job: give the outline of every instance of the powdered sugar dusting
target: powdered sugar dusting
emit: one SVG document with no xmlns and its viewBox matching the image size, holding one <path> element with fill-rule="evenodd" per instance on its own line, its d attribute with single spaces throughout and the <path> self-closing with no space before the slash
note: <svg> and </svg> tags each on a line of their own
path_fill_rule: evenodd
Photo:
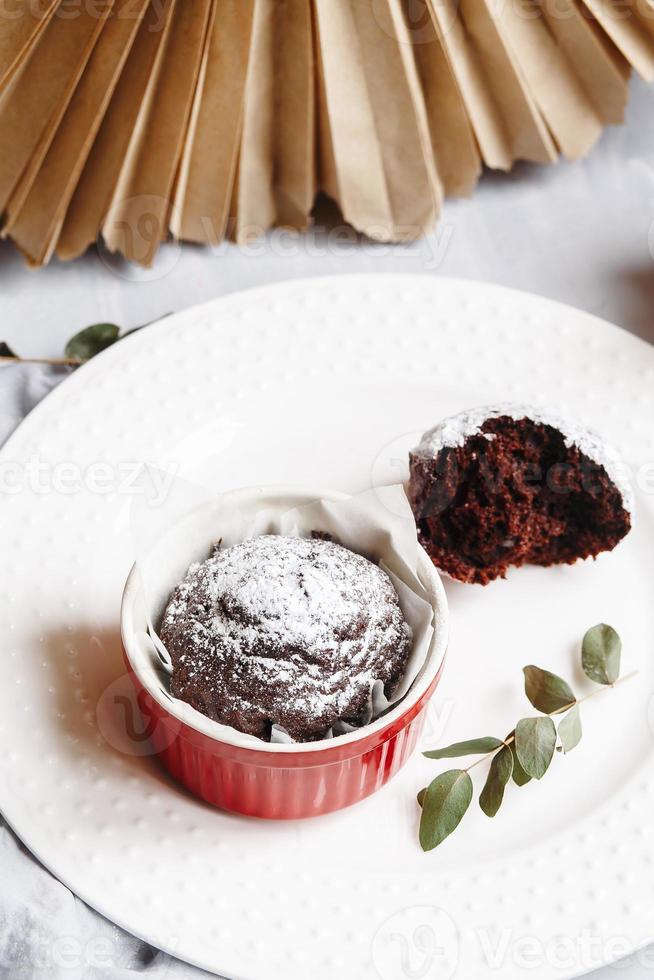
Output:
<svg viewBox="0 0 654 980">
<path fill-rule="evenodd" d="M 473 408 L 446 419 L 424 434 L 419 445 L 413 452 L 414 456 L 433 457 L 444 448 L 462 447 L 470 436 L 481 435 L 491 441 L 494 437 L 492 433 L 481 433 L 481 427 L 486 420 L 506 416 L 516 421 L 528 419 L 537 424 L 550 426 L 559 430 L 563 436 L 567 447 L 575 446 L 595 464 L 604 468 L 607 474 L 622 495 L 625 510 L 633 515 L 634 507 L 633 491 L 620 456 L 617 451 L 592 431 L 562 418 L 544 409 L 512 403 L 502 403 L 497 405 Z"/>
<path fill-rule="evenodd" d="M 366 711 L 375 680 L 393 688 L 401 678 L 411 647 L 411 629 L 404 620 L 396 591 L 385 572 L 365 558 L 327 540 L 265 535 L 217 552 L 207 561 L 191 566 L 182 584 L 175 590 L 164 615 L 160 634 L 173 659 L 173 693 L 210 717 L 264 738 L 272 723 L 281 726 L 297 739 L 321 737 L 338 720 L 358 721 Z"/>
</svg>

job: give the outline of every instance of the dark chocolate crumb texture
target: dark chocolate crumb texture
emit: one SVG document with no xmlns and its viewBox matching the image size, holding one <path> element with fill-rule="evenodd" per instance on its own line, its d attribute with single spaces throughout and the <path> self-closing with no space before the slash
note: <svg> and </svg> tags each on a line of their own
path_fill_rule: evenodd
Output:
<svg viewBox="0 0 654 980">
<path fill-rule="evenodd" d="M 161 624 L 161 637 L 173 660 L 172 694 L 212 719 L 268 741 L 274 724 L 281 727 L 297 742 L 321 739 L 338 720 L 360 725 L 368 708 L 372 682 L 380 680 L 389 696 L 404 674 L 412 643 L 411 630 L 403 616 L 396 590 L 386 573 L 371 561 L 329 540 L 292 538 L 268 534 L 216 552 L 207 561 L 192 566 L 171 597 Z"/>
<path fill-rule="evenodd" d="M 409 496 L 418 528 L 419 540 L 438 568 L 462 582 L 486 584 L 505 575 L 508 568 L 528 563 L 545 566 L 588 558 L 613 549 L 631 529 L 631 491 L 625 482 L 618 456 L 591 432 L 571 426 L 536 409 L 507 405 L 476 410 L 449 419 L 425 434 L 419 447 L 410 454 Z"/>
</svg>

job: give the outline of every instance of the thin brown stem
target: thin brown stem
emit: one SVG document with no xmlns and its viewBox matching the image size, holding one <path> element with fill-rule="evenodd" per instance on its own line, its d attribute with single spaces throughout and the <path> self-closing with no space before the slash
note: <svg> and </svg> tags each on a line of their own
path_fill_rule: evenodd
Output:
<svg viewBox="0 0 654 980">
<path fill-rule="evenodd" d="M 465 771 L 469 772 L 476 767 L 494 756 L 501 749 L 498 747 L 469 766 Z M 515 740 L 515 734 L 503 741 L 503 746 L 508 748 Z"/>
<path fill-rule="evenodd" d="M 636 676 L 639 672 L 637 669 L 624 676 L 619 678 L 613 683 L 608 685 L 604 685 L 593 691 L 581 699 L 576 703 L 580 704 L 584 703 L 610 690 L 612 690 Z"/>
<path fill-rule="evenodd" d="M 81 365 L 83 361 L 79 359 L 69 358 L 27 358 L 16 356 L 0 356 L 0 362 L 15 363 L 42 364 L 57 366 L 67 366 L 76 367 Z"/>
<path fill-rule="evenodd" d="M 553 717 L 558 715 L 563 714 L 572 708 L 576 705 L 582 703 L 583 699 L 579 699 L 574 701 L 567 705 L 548 713 L 547 717 Z"/>
<path fill-rule="evenodd" d="M 603 686 L 593 691 L 584 697 L 579 699 L 548 714 L 547 716 L 551 717 L 563 714 L 576 706 L 586 702 L 609 690 L 613 689 L 631 679 L 639 673 L 636 670 L 620 678 L 613 684 Z M 492 758 L 501 749 L 497 748 L 482 757 L 465 769 L 465 772 L 469 773 L 473 769 Z M 503 745 L 508 748 L 515 742 L 515 733 L 504 740 Z"/>
</svg>

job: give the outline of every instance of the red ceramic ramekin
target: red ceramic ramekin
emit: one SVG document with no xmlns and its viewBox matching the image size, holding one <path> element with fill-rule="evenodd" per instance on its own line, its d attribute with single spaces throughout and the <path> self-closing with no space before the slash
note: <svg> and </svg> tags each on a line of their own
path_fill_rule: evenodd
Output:
<svg viewBox="0 0 654 980">
<path fill-rule="evenodd" d="M 441 677 L 448 638 L 448 614 L 446 594 L 439 576 L 426 554 L 419 548 L 417 572 L 434 608 L 434 633 L 426 663 L 403 700 L 375 722 L 352 733 L 324 741 L 300 744 L 243 743 L 237 732 L 231 743 L 228 729 L 220 725 L 221 737 L 215 736 L 216 724 L 193 711 L 193 725 L 183 707 L 163 690 L 143 640 L 147 625 L 140 579 L 136 569 L 131 571 L 124 593 L 121 614 L 121 626 L 124 656 L 155 751 L 170 774 L 191 792 L 221 809 L 268 819 L 296 819 L 328 813 L 350 805 L 374 793 L 399 771 L 415 748 L 423 729 L 427 707 Z M 325 498 L 338 499 L 344 496 L 333 492 L 309 493 L 285 490 L 279 493 L 286 508 Z M 265 490 L 267 506 L 276 491 Z M 255 491 L 261 506 L 261 491 Z"/>
</svg>

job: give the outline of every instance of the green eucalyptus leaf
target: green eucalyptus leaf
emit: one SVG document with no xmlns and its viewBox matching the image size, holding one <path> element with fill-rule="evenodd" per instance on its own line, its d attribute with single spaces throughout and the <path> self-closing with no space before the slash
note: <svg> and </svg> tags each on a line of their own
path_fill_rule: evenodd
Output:
<svg viewBox="0 0 654 980">
<path fill-rule="evenodd" d="M 422 808 L 427 790 L 425 786 L 417 795 L 417 801 L 420 807 Z"/>
<path fill-rule="evenodd" d="M 501 806 L 504 796 L 505 788 L 513 775 L 513 754 L 510 747 L 505 746 L 493 759 L 485 786 L 481 793 L 479 801 L 482 811 L 490 818 L 494 818 Z"/>
<path fill-rule="evenodd" d="M 557 736 L 556 728 L 551 718 L 544 716 L 536 718 L 529 718 L 521 720 L 516 727 L 515 745 L 518 758 L 523 769 L 530 776 L 536 779 L 541 779 L 549 768 L 556 748 Z"/>
<path fill-rule="evenodd" d="M 576 697 L 567 682 L 555 674 L 532 665 L 524 668 L 525 684 L 525 692 L 532 705 L 538 710 L 546 714 L 550 714 L 572 705 L 576 703 Z"/>
<path fill-rule="evenodd" d="M 439 846 L 458 826 L 469 807 L 473 796 L 473 785 L 469 774 L 463 770 L 452 770 L 440 775 L 430 783 L 424 796 L 419 836 L 423 851 L 429 851 Z"/>
<path fill-rule="evenodd" d="M 14 358 L 18 358 L 18 356 L 8 344 L 4 341 L 0 341 L 0 357 Z"/>
<path fill-rule="evenodd" d="M 575 705 L 569 713 L 567 713 L 559 725 L 558 733 L 563 749 L 566 754 L 574 749 L 579 743 L 582 737 L 582 731 L 581 716 L 579 706 Z"/>
<path fill-rule="evenodd" d="M 605 624 L 599 624 L 588 631 L 584 638 L 582 646 L 582 666 L 585 673 L 592 681 L 604 685 L 613 685 L 618 679 L 620 674 L 621 654 L 622 645 L 619 635 L 612 627 Z"/>
<path fill-rule="evenodd" d="M 109 323 L 97 323 L 86 328 L 74 335 L 68 342 L 65 348 L 65 357 L 82 361 L 87 361 L 116 342 L 120 337 L 121 330 L 117 325 Z"/>
<path fill-rule="evenodd" d="M 517 755 L 514 742 L 511 746 L 513 757 L 513 771 L 512 775 L 514 783 L 519 787 L 522 787 L 531 782 L 532 778 L 523 768 Z"/>
<path fill-rule="evenodd" d="M 455 758 L 478 754 L 487 754 L 503 746 L 503 741 L 492 737 L 486 737 L 452 744 L 444 749 L 434 750 L 423 753 L 424 757 L 434 760 Z"/>
</svg>

